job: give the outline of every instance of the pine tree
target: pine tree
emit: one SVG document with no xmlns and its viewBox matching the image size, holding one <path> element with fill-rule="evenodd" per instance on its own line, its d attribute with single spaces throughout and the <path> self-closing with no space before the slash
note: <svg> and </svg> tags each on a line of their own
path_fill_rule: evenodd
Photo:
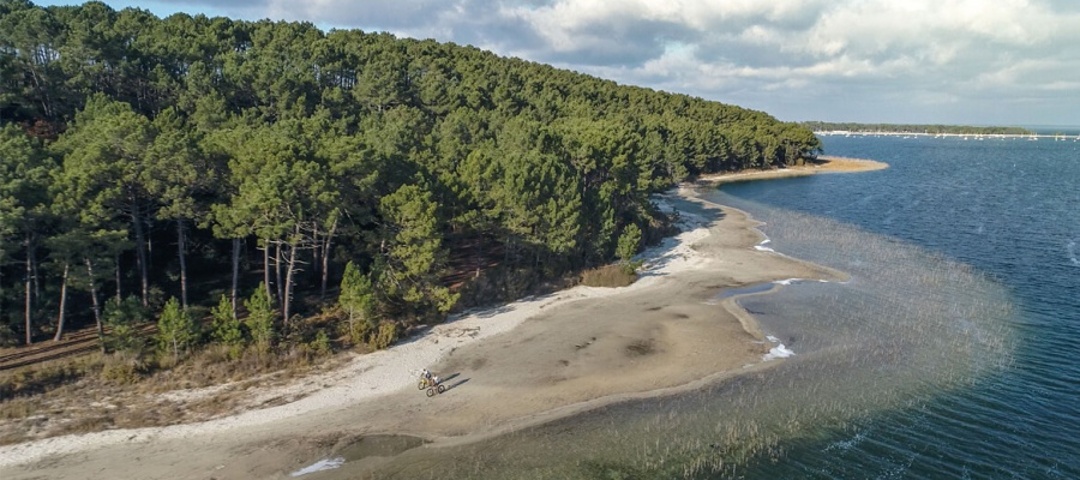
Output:
<svg viewBox="0 0 1080 480">
<path fill-rule="evenodd" d="M 211 310 L 211 316 L 213 320 L 211 336 L 212 340 L 219 343 L 235 349 L 243 344 L 244 337 L 241 327 L 241 323 L 234 314 L 231 302 L 227 296 L 223 294 L 220 298 L 218 305 Z"/>
<path fill-rule="evenodd" d="M 274 323 L 275 313 L 264 285 L 260 284 L 249 299 L 245 300 L 244 304 L 249 314 L 244 323 L 248 328 L 253 343 L 258 352 L 265 353 L 269 351 L 275 338 Z"/>
<path fill-rule="evenodd" d="M 356 267 L 351 260 L 346 266 L 340 288 L 339 304 L 346 313 L 348 318 L 347 323 L 347 333 L 352 343 L 357 344 L 363 343 L 368 335 L 375 329 L 375 298 L 371 280 Z"/>
<path fill-rule="evenodd" d="M 187 310 L 183 309 L 176 297 L 171 297 L 166 303 L 159 318 L 157 340 L 161 349 L 171 351 L 174 363 L 178 362 L 180 351 L 188 348 L 197 340 L 199 331 L 196 324 Z"/>
</svg>

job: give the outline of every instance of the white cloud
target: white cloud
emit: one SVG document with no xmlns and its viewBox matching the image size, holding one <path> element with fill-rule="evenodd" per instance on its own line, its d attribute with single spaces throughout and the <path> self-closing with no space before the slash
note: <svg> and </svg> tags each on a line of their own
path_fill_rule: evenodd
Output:
<svg viewBox="0 0 1080 480">
<path fill-rule="evenodd" d="M 922 107 L 931 118 L 936 103 L 973 104 L 971 111 L 994 112 L 993 98 L 1044 98 L 1047 106 L 1029 104 L 1028 121 L 1032 123 L 1065 122 L 1080 124 L 1080 113 L 1050 103 L 1077 100 L 1080 66 L 1080 2 L 1066 0 L 625 0 L 368 0 L 360 2 L 347 0 L 154 0 L 160 3 L 206 7 L 251 18 L 306 20 L 324 26 L 388 31 L 399 35 L 476 45 L 493 51 L 603 76 L 617 81 L 688 93 L 770 111 L 783 118 L 804 119 L 820 117 L 817 106 L 853 104 L 881 106 L 890 101 L 906 103 L 879 115 L 887 121 L 891 111 L 916 113 L 911 108 Z M 989 121 L 1007 122 L 1015 110 Z M 1039 119 L 1041 109 L 1056 118 Z"/>
</svg>

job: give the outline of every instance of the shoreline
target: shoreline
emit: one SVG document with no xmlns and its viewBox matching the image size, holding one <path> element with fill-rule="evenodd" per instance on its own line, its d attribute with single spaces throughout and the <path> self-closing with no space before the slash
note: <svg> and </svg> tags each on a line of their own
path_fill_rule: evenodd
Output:
<svg viewBox="0 0 1080 480">
<path fill-rule="evenodd" d="M 766 356 L 772 347 L 751 315 L 735 305 L 736 296 L 709 304 L 716 291 L 793 278 L 834 278 L 839 273 L 773 252 L 756 250 L 764 236 L 755 228 L 761 224 L 739 210 L 706 202 L 695 194 L 695 189 L 725 182 L 886 168 L 885 163 L 856 161 L 862 170 L 852 170 L 848 161 L 831 159 L 825 165 L 704 177 L 659 196 L 660 200 L 683 215 L 683 232 L 640 254 L 645 263 L 640 280 L 627 287 L 612 289 L 580 286 L 486 310 L 467 312 L 389 349 L 353 358 L 343 367 L 265 392 L 261 396 L 283 396 L 317 390 L 295 402 L 199 423 L 64 436 L 0 447 L 0 467 L 6 478 L 80 478 L 92 467 L 113 478 L 237 478 L 279 476 L 311 463 L 331 446 L 364 435 L 413 435 L 434 443 L 431 447 L 467 443 L 631 399 L 670 395 L 776 364 Z M 447 374 L 448 393 L 429 400 L 413 390 L 416 372 L 425 367 Z M 170 465 L 184 464 L 188 471 L 178 475 Z"/>
<path fill-rule="evenodd" d="M 695 184 L 701 186 L 716 186 L 728 183 L 798 177 L 831 173 L 849 173 L 882 170 L 890 167 L 887 163 L 874 160 L 857 158 L 833 156 L 819 156 L 817 164 L 807 164 L 779 169 L 740 171 L 733 173 L 721 173 L 704 175 L 695 180 Z"/>
</svg>

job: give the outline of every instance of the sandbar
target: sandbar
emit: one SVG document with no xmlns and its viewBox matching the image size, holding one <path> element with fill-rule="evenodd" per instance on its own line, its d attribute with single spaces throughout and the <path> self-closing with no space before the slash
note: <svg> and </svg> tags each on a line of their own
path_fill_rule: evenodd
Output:
<svg viewBox="0 0 1080 480">
<path fill-rule="evenodd" d="M 626 288 L 577 287 L 484 310 L 467 312 L 381 352 L 353 356 L 342 368 L 298 380 L 290 385 L 253 393 L 268 398 L 307 395 L 291 403 L 194 424 L 70 435 L 0 447 L 0 472 L 5 480 L 32 478 L 195 479 L 282 478 L 334 453 L 335 448 L 363 436 L 400 435 L 423 439 L 426 449 L 471 442 L 629 399 L 670 394 L 781 362 L 768 353 L 779 345 L 769 341 L 751 316 L 720 291 L 793 278 L 842 279 L 843 273 L 754 247 L 764 239 L 757 222 L 740 210 L 703 201 L 697 189 L 729 181 L 885 168 L 877 162 L 832 158 L 813 166 L 705 177 L 656 196 L 663 209 L 679 211 L 683 232 L 640 254 L 644 263 L 639 280 Z M 442 376 L 449 390 L 430 399 L 416 387 L 416 374 L 425 367 Z"/>
</svg>

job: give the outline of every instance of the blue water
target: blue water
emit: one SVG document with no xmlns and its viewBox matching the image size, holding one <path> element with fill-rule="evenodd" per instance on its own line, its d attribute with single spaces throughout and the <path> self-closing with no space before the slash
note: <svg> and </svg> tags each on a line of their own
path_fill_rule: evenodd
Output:
<svg viewBox="0 0 1080 480">
<path fill-rule="evenodd" d="M 788 285 L 754 285 L 735 291 L 718 291 L 708 304 L 739 294 L 737 301 L 795 355 L 685 393 L 623 402 L 472 444 L 405 451 L 373 478 L 627 479 L 716 478 L 776 479 L 955 478 L 1080 479 L 1080 142 L 913 138 L 825 137 L 827 154 L 885 160 L 889 170 L 731 184 L 704 194 L 707 199 L 744 210 L 765 223 L 761 228 L 776 252 L 835 269 L 848 277 L 842 282 L 803 281 Z M 318 478 L 365 478 L 347 464 Z"/>
<path fill-rule="evenodd" d="M 776 456 L 758 456 L 739 468 L 739 475 L 748 478 L 1080 478 L 1080 166 L 1080 142 L 1005 140 L 965 141 L 961 139 L 844 137 L 825 137 L 827 154 L 883 160 L 892 166 L 887 170 L 857 174 L 831 175 L 727 185 L 713 199 L 744 209 L 767 224 L 762 228 L 777 251 L 843 269 L 858 269 L 859 252 L 835 256 L 815 238 L 809 240 L 786 218 L 795 212 L 879 235 L 972 267 L 976 274 L 1004 287 L 1014 308 L 1004 328 L 1011 337 L 1008 366 L 989 372 L 968 386 L 931 396 L 910 406 L 867 415 L 841 426 L 824 427 L 814 435 L 780 441 Z M 747 307 L 767 311 L 785 298 L 756 299 Z M 784 329 L 784 318 L 773 318 L 771 327 Z M 790 295 L 799 296 L 797 285 Z"/>
</svg>

